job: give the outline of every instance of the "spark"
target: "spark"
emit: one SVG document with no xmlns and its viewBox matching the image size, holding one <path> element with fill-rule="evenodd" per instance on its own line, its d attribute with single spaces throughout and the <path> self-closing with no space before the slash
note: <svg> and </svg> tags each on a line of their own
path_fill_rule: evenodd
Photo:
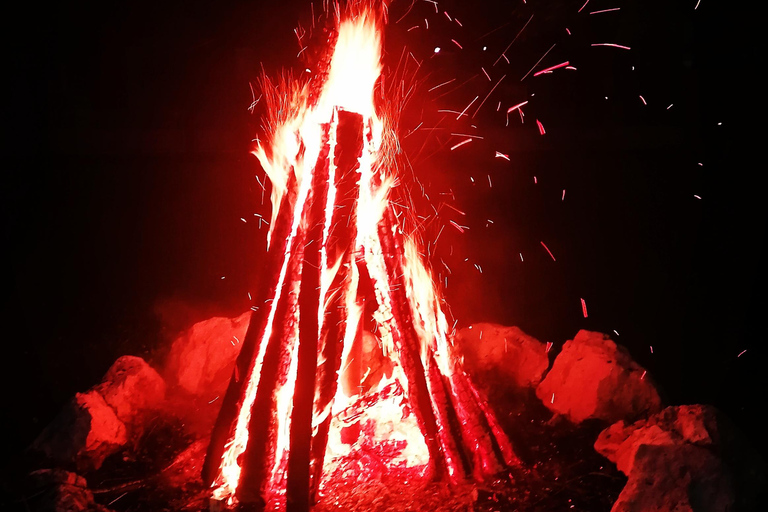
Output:
<svg viewBox="0 0 768 512">
<path fill-rule="evenodd" d="M 605 13 L 610 12 L 618 11 L 621 9 L 618 7 L 616 8 L 612 8 L 595 11 L 593 11 L 589 13 L 590 15 L 595 14 Z"/>
<path fill-rule="evenodd" d="M 553 342 L 549 341 L 547 341 L 546 344 L 545 352 L 548 354 L 553 346 Z"/>
<path fill-rule="evenodd" d="M 543 135 L 546 133 L 543 124 L 538 120 L 536 120 L 537 125 L 539 129 L 541 135 Z"/>
<path fill-rule="evenodd" d="M 737 355 L 737 358 L 744 354 L 747 350 L 746 349 L 744 350 Z"/>
<path fill-rule="evenodd" d="M 507 75 L 503 75 L 499 80 L 493 87 L 486 96 L 480 104 L 472 116 L 473 119 L 476 116 L 480 109 L 488 98 L 498 86 L 504 79 Z"/>
<path fill-rule="evenodd" d="M 523 31 L 528 25 L 532 19 L 534 15 L 532 14 L 531 16 L 514 38 L 501 54 L 498 59 L 493 63 L 494 67 L 503 57 L 507 62 L 509 65 L 509 60 L 507 59 L 505 54 L 520 35 Z"/>
<path fill-rule="evenodd" d="M 534 65 L 521 79 L 520 81 L 523 81 L 535 68 L 547 55 L 556 45 L 556 43 L 554 43 Z"/>
<path fill-rule="evenodd" d="M 589 0 L 586 0 L 586 1 L 583 5 L 577 12 L 581 12 L 587 5 L 589 2 Z"/>
<path fill-rule="evenodd" d="M 640 100 L 642 101 L 644 105 L 647 105 L 647 103 L 643 96 L 641 95 L 639 95 Z"/>
<path fill-rule="evenodd" d="M 564 201 L 566 190 L 564 189 L 563 188 L 561 201 Z"/>
<path fill-rule="evenodd" d="M 451 152 L 452 151 L 472 141 L 474 139 L 470 138 L 468 138 L 463 141 L 457 144 L 450 148 Z"/>
<path fill-rule="evenodd" d="M 448 84 L 456 80 L 456 78 L 454 78 L 447 81 L 437 85 L 429 89 L 428 92 L 430 92 L 438 88 Z"/>
<path fill-rule="evenodd" d="M 700 4 L 701 0 L 698 0 L 694 8 L 694 10 L 697 10 Z"/>
<path fill-rule="evenodd" d="M 665 109 L 669 110 L 673 105 L 674 104 L 671 104 Z"/>
<path fill-rule="evenodd" d="M 631 50 L 631 48 L 627 46 L 614 43 L 594 43 L 590 45 L 593 46 L 602 46 L 611 47 L 628 50 Z"/>
<path fill-rule="evenodd" d="M 433 245 L 436 246 L 439 239 L 445 227 L 443 224 L 440 229 L 437 236 L 436 237 L 434 242 Z"/>
<path fill-rule="evenodd" d="M 556 261 L 555 257 L 547 246 L 542 240 L 540 243 L 545 249 L 553 260 L 554 261 Z"/>
<path fill-rule="evenodd" d="M 495 158 L 500 158 L 510 161 L 510 159 L 509 155 L 496 151 L 495 154 Z"/>
<path fill-rule="evenodd" d="M 555 65 L 545 69 L 538 72 L 533 75 L 535 77 L 545 73 L 549 73 L 554 70 L 563 67 L 569 66 L 569 61 L 565 61 L 565 62 Z"/>
<path fill-rule="evenodd" d="M 459 224 L 452 220 L 450 220 L 449 223 L 455 227 L 460 233 L 464 233 L 465 231 L 464 227 L 460 226 Z"/>
<path fill-rule="evenodd" d="M 463 48 L 455 39 L 451 39 L 451 40 L 459 49 L 463 49 Z"/>
<path fill-rule="evenodd" d="M 581 302 L 582 310 L 584 318 L 587 318 L 588 316 L 587 308 L 586 304 L 585 299 L 581 298 Z"/>
<path fill-rule="evenodd" d="M 511 107 L 507 110 L 507 114 L 508 114 L 520 108 L 528 103 L 528 100 L 525 101 Z"/>
<path fill-rule="evenodd" d="M 255 178 L 259 184 L 262 188 L 262 190 L 265 190 L 266 187 L 265 186 L 260 180 L 257 174 L 255 177 Z"/>
<path fill-rule="evenodd" d="M 467 134 L 459 133 L 453 133 L 452 131 L 451 135 L 454 136 L 460 136 L 473 138 L 480 139 L 484 139 L 484 137 L 483 136 Z"/>
<path fill-rule="evenodd" d="M 618 334 L 617 330 L 614 329 L 613 332 L 618 336 L 619 336 L 619 332 Z"/>
<path fill-rule="evenodd" d="M 466 112 L 471 106 L 479 97 L 480 96 L 476 96 L 459 115 L 456 119 L 458 120 L 463 114 L 464 116 Z"/>
<path fill-rule="evenodd" d="M 248 108 L 247 110 L 251 112 L 252 115 L 253 113 L 255 108 L 261 99 L 263 95 L 260 95 L 258 99 L 255 98 L 255 94 L 252 83 L 249 82 L 249 86 L 252 94 L 252 102 Z"/>
<path fill-rule="evenodd" d="M 489 75 L 483 67 L 481 67 L 481 69 L 485 75 L 489 82 L 492 81 Z"/>
<path fill-rule="evenodd" d="M 127 491 L 122 494 L 107 504 L 107 506 L 111 506 L 112 505 L 119 500 L 128 494 L 128 492 Z"/>
<path fill-rule="evenodd" d="M 443 13 L 449 21 L 453 21 L 450 16 L 445 10 Z"/>
<path fill-rule="evenodd" d="M 410 13 L 412 9 L 415 4 L 415 2 L 412 2 L 408 9 L 395 23 L 396 24 L 397 24 L 401 21 Z"/>
<path fill-rule="evenodd" d="M 489 188 L 492 188 L 493 185 L 492 184 L 491 178 L 489 174 L 487 176 L 489 184 Z"/>
<path fill-rule="evenodd" d="M 447 203 L 441 203 L 448 207 L 460 214 L 460 215 L 465 216 L 466 216 L 466 214 L 465 212 L 460 210 L 454 206 Z"/>
<path fill-rule="evenodd" d="M 702 198 L 698 195 L 694 195 L 695 198 L 700 199 Z"/>
</svg>

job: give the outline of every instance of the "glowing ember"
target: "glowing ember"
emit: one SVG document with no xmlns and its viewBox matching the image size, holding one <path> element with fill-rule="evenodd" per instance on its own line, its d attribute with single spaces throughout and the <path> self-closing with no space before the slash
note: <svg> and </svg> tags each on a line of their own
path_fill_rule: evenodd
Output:
<svg viewBox="0 0 768 512">
<path fill-rule="evenodd" d="M 507 439 L 453 356 L 447 321 L 431 274 L 415 240 L 404 236 L 389 194 L 397 183 L 391 150 L 395 136 L 387 121 L 378 117 L 374 96 L 381 71 L 381 16 L 368 10 L 339 19 L 332 53 L 312 80 L 302 85 L 288 81 L 277 86 L 263 81 L 270 113 L 268 142 L 260 143 L 255 152 L 271 181 L 273 210 L 269 234 L 270 282 L 262 297 L 266 306 L 254 314 L 212 437 L 204 470 L 216 503 L 232 505 L 236 502 L 261 507 L 306 510 L 326 474 L 331 474 L 336 463 L 364 445 L 385 445 L 389 467 L 418 467 L 454 481 L 491 476 L 517 460 Z M 373 333 L 364 330 L 374 320 Z"/>
</svg>

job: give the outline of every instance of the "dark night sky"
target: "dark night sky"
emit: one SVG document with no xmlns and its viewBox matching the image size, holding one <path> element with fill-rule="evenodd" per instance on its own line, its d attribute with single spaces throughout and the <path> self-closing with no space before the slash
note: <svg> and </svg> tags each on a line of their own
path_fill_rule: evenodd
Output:
<svg viewBox="0 0 768 512">
<path fill-rule="evenodd" d="M 471 228 L 463 235 L 449 226 L 442 233 L 433 264 L 452 270 L 445 293 L 459 324 L 485 320 L 515 325 L 558 347 L 582 328 L 612 333 L 656 377 L 670 403 L 714 403 L 757 439 L 756 412 L 765 388 L 761 375 L 766 359 L 764 248 L 765 218 L 750 117 L 759 118 L 749 53 L 756 35 L 743 15 L 711 2 L 650 2 L 594 0 L 579 14 L 582 1 L 449 2 L 439 7 L 461 20 L 463 28 L 423 1 L 386 33 L 388 64 L 396 63 L 404 44 L 423 65 L 416 76 L 417 92 L 402 111 L 401 130 L 423 127 L 402 140 L 413 169 L 437 207 L 445 200 L 468 215 L 442 207 L 439 222 L 429 223 L 428 240 L 450 219 Z M 4 103 L 3 244 L 10 288 L 4 314 L 4 411 L 12 422 L 6 450 L 13 454 L 29 442 L 67 398 L 94 385 L 115 358 L 126 353 L 149 356 L 160 346 L 164 333 L 213 314 L 235 314 L 248 307 L 247 292 L 257 286 L 265 235 L 252 213 L 269 214 L 254 176 L 263 176 L 249 150 L 258 128 L 258 116 L 249 114 L 250 81 L 285 66 L 301 70 L 293 27 L 309 18 L 310 2 L 191 1 L 58 4 L 44 11 L 33 5 L 6 22 Z M 462 110 L 478 95 L 482 99 L 503 74 L 505 78 L 471 122 L 438 110 Z M 535 70 L 568 61 L 579 70 L 520 79 L 555 44 Z M 528 99 L 524 125 L 515 113 L 505 127 L 505 108 Z M 493 63 L 533 13 L 532 20 L 507 53 L 510 62 Z M 453 152 L 448 149 L 463 139 L 452 132 L 484 136 Z M 392 22 L 401 17 L 409 3 L 392 5 Z M 602 42 L 629 45 L 632 50 L 590 46 Z M 619 6 L 621 11 L 591 15 L 587 12 Z M 457 80 L 432 92 L 427 90 L 453 77 Z M 580 298 L 586 301 L 590 317 L 582 317 Z M 510 155 L 510 162 L 493 157 L 496 150 Z M 547 128 L 545 137 L 538 134 L 536 118 Z M 541 245 L 543 240 L 556 257 L 554 262 Z"/>
</svg>

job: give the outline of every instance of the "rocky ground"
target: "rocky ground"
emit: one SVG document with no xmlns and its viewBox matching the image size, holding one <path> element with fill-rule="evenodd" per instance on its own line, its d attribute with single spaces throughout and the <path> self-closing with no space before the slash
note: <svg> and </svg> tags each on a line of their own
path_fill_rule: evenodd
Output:
<svg viewBox="0 0 768 512">
<path fill-rule="evenodd" d="M 495 411 L 521 462 L 487 482 L 452 485 L 432 479 L 423 467 L 392 467 L 382 464 L 381 446 L 363 446 L 338 463 L 325 478 L 314 511 L 374 511 L 658 512 L 749 512 L 765 501 L 765 464 L 753 454 L 747 441 L 723 415 L 710 406 L 664 406 L 649 374 L 635 363 L 626 350 L 602 334 L 580 331 L 554 358 L 548 346 L 514 328 L 481 323 L 457 333 L 456 346 L 466 369 Z M 151 366 L 139 358 L 127 356 L 116 361 L 101 383 L 73 398 L 53 423 L 43 430 L 22 461 L 15 461 L 3 479 L 5 495 L 0 502 L 1 510 L 53 512 L 122 512 L 207 511 L 207 492 L 199 478 L 209 433 L 217 412 L 217 397 L 224 390 L 236 351 L 232 340 L 242 339 L 247 323 L 244 316 L 232 319 L 210 319 L 179 335 L 161 360 Z"/>
</svg>

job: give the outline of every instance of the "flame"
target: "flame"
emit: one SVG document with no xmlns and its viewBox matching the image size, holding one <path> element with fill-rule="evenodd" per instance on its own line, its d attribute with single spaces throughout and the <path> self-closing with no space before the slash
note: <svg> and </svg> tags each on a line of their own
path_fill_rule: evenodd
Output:
<svg viewBox="0 0 768 512">
<path fill-rule="evenodd" d="M 360 114 L 368 118 L 376 117 L 373 97 L 374 87 L 381 73 L 381 36 L 372 12 L 367 11 L 353 19 L 344 20 L 339 26 L 338 37 L 332 57 L 327 81 L 324 86 L 319 105 L 322 114 L 328 114 L 322 110 L 337 107 Z"/>
<path fill-rule="evenodd" d="M 320 253 L 321 265 L 318 340 L 323 332 L 323 323 L 333 298 L 341 294 L 346 312 L 346 325 L 343 337 L 342 361 L 349 360 L 365 308 L 357 296 L 360 277 L 354 260 L 363 261 L 374 286 L 374 292 L 378 307 L 374 314 L 378 329 L 377 343 L 382 356 L 392 362 L 392 371 L 364 395 L 340 386 L 330 406 L 315 412 L 312 422 L 314 433 L 329 413 L 333 415 L 324 466 L 331 467 L 361 444 L 361 439 L 347 444 L 341 438 L 345 412 L 362 400 L 366 404 L 353 419 L 366 431 L 368 443 L 394 443 L 401 448 L 390 464 L 410 467 L 427 465 L 430 454 L 416 419 L 403 405 L 408 394 L 408 381 L 404 375 L 393 336 L 393 300 L 390 279 L 379 233 L 396 179 L 386 171 L 392 155 L 383 153 L 382 142 L 392 143 L 394 136 L 376 112 L 374 93 L 381 71 L 381 37 L 376 16 L 369 10 L 338 23 L 338 33 L 326 77 L 319 96 L 313 98 L 308 83 L 300 86 L 287 80 L 275 87 L 265 79 L 270 116 L 268 140 L 259 141 L 254 152 L 271 181 L 272 220 L 267 245 L 272 247 L 275 224 L 279 214 L 287 210 L 292 216 L 276 287 L 257 355 L 248 370 L 243 398 L 213 486 L 213 499 L 234 503 L 241 470 L 239 459 L 248 445 L 251 414 L 261 376 L 261 368 L 274 325 L 277 307 L 286 284 L 293 285 L 289 295 L 296 301 L 298 282 L 288 281 L 289 261 L 303 223 L 316 163 L 324 147 L 330 149 L 327 193 Z M 452 371 L 447 323 L 434 282 L 415 241 L 407 236 L 404 240 L 403 277 L 416 333 L 421 343 L 421 358 L 425 369 L 431 363 L 427 356 L 432 353 L 442 375 L 450 375 Z M 363 148 L 359 161 L 359 186 L 354 218 L 355 226 L 354 253 L 329 262 L 328 245 L 337 196 L 335 154 L 337 144 L 335 131 L 341 111 L 355 112 L 363 118 Z M 286 381 L 278 383 L 275 393 L 277 431 L 274 462 L 268 484 L 273 494 L 284 490 L 284 476 L 289 446 L 290 422 L 299 349 L 299 307 L 291 307 L 290 338 L 283 350 L 290 354 Z M 341 265 L 350 265 L 343 286 L 335 291 L 332 287 Z M 294 185 L 297 192 L 292 196 L 287 193 Z"/>
</svg>

